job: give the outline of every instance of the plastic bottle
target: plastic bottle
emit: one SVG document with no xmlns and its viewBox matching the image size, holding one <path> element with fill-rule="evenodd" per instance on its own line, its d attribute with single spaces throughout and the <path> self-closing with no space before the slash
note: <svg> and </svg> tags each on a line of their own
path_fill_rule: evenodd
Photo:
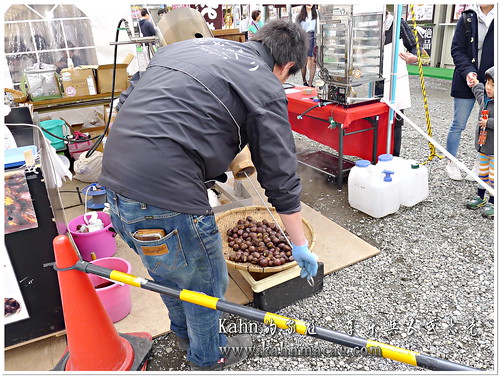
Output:
<svg viewBox="0 0 500 377">
<path fill-rule="evenodd" d="M 141 44 L 137 44 L 136 47 L 136 56 L 138 64 L 138 70 L 141 71 L 145 71 L 148 65 L 149 61 L 147 53 L 144 48 Z"/>
<path fill-rule="evenodd" d="M 369 187 L 371 179 L 371 173 L 373 166 L 368 160 L 358 160 L 353 168 L 351 168 L 348 178 L 348 201 L 351 207 L 355 208 L 364 212 L 363 209 L 369 207 L 370 197 Z"/>
<path fill-rule="evenodd" d="M 481 146 L 485 144 L 487 136 L 487 134 L 486 127 L 480 127 L 479 133 L 478 144 L 479 145 Z M 482 118 L 483 120 L 487 120 L 489 116 L 489 111 L 487 110 L 482 110 Z"/>
<path fill-rule="evenodd" d="M 408 162 L 410 168 L 403 171 L 402 174 L 400 187 L 401 197 L 401 205 L 408 207 L 411 207 L 424 200 L 429 196 L 428 177 L 428 171 L 426 167 L 415 162 L 413 163 Z"/>
<path fill-rule="evenodd" d="M 399 177 L 397 173 L 397 163 L 394 156 L 391 154 L 383 154 L 378 156 L 378 161 L 376 165 L 375 164 L 375 169 L 381 172 L 384 170 L 389 170 L 394 172 L 394 176 L 393 179 L 399 180 Z"/>
<path fill-rule="evenodd" d="M 424 200 L 428 197 L 429 193 L 428 178 L 428 171 L 426 166 L 418 164 L 418 162 L 414 160 L 395 157 L 393 159 L 396 171 L 399 177 L 401 194 L 401 205 L 408 207 L 411 207 Z"/>
<path fill-rule="evenodd" d="M 372 165 L 366 160 L 361 160 L 356 162 L 356 166 L 351 169 L 348 180 L 348 201 L 351 206 L 375 218 L 380 218 L 399 211 L 400 206 L 400 188 L 399 183 L 393 179 L 394 171 L 386 169 L 382 170 Z"/>
</svg>

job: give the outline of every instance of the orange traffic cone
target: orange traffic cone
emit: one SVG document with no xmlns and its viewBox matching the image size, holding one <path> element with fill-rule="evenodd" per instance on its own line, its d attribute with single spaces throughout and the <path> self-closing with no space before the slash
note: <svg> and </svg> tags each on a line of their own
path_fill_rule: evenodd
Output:
<svg viewBox="0 0 500 377">
<path fill-rule="evenodd" d="M 72 371 L 123 371 L 145 369 L 145 360 L 152 345 L 152 339 L 150 334 L 146 333 L 118 334 L 110 318 L 100 300 L 89 278 L 86 273 L 73 269 L 64 271 L 58 271 L 58 276 L 68 343 L 67 351 L 53 370 Z M 67 236 L 59 235 L 53 241 L 57 269 L 64 269 L 73 266 L 79 259 L 71 242 Z"/>
</svg>

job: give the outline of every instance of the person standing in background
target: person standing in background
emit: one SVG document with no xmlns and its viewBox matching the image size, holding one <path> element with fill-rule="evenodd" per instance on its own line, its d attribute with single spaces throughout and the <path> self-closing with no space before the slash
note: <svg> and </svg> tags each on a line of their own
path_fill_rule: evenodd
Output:
<svg viewBox="0 0 500 377">
<path fill-rule="evenodd" d="M 141 12 L 141 18 L 139 21 L 139 25 L 141 33 L 143 37 L 155 36 L 156 34 L 156 30 L 154 26 L 150 20 L 150 16 L 148 10 L 142 7 Z"/>
<path fill-rule="evenodd" d="M 476 140 L 475 147 L 478 152 L 479 170 L 479 178 L 493 189 L 494 187 L 494 172 L 495 168 L 494 147 L 495 142 L 494 129 L 494 96 L 495 92 L 494 81 L 494 66 L 485 71 L 486 85 L 484 85 L 474 78 L 471 79 L 470 85 L 480 108 L 479 119 L 476 131 Z M 487 203 L 485 197 L 486 189 L 478 185 L 477 196 L 466 204 L 466 208 L 473 209 L 484 207 L 482 216 L 490 219 L 494 219 L 494 196 L 490 195 Z"/>
<path fill-rule="evenodd" d="M 254 10 L 252 13 L 252 20 L 248 27 L 248 38 L 251 39 L 263 25 L 263 23 L 261 20 L 261 11 L 259 10 Z"/>
<path fill-rule="evenodd" d="M 495 8 L 493 4 L 483 5 L 473 4 L 471 8 L 464 11 L 458 21 L 452 42 L 451 53 L 455 67 L 452 81 L 451 94 L 454 99 L 454 117 L 447 138 L 447 151 L 456 158 L 462 132 L 465 128 L 475 102 L 475 98 L 469 86 L 474 78 L 478 79 L 480 83 L 485 83 L 485 70 L 494 65 L 494 51 L 495 47 L 494 34 L 494 20 Z M 450 178 L 454 180 L 462 180 L 461 171 L 450 159 L 445 167 Z M 477 175 L 476 165 L 472 171 Z"/>
<path fill-rule="evenodd" d="M 159 8 L 157 12 L 157 14 L 160 18 L 161 19 L 166 13 L 165 8 Z"/>
<path fill-rule="evenodd" d="M 61 70 L 65 68 L 71 68 L 71 62 L 73 67 L 77 67 L 82 65 L 84 64 L 80 56 L 76 54 L 74 50 L 73 49 L 75 46 L 72 42 L 68 41 L 67 45 L 69 53 L 69 56 L 67 51 L 62 51 L 62 56 L 59 61 L 55 64 L 57 73 L 60 73 Z M 71 60 L 70 62 L 68 59 L 69 57 Z"/>
<path fill-rule="evenodd" d="M 243 33 L 245 36 L 245 41 L 248 40 L 248 28 L 249 20 L 246 14 L 243 14 L 242 18 L 240 21 L 239 29 L 241 33 Z"/>
<path fill-rule="evenodd" d="M 400 27 L 399 54 L 398 61 L 396 85 L 396 94 L 395 103 L 401 112 L 405 109 L 411 107 L 411 101 L 408 71 L 406 65 L 415 63 L 418 59 L 416 55 L 417 53 L 416 45 L 417 45 L 413 32 L 406 21 L 402 17 Z M 392 53 L 393 45 L 392 43 L 393 33 L 394 18 L 387 10 L 385 14 L 384 27 L 385 33 L 383 71 L 384 83 L 384 99 L 389 100 L 390 94 L 390 76 L 392 64 Z M 404 119 L 396 113 L 394 127 L 394 144 L 392 154 L 399 157 L 400 155 L 402 135 L 402 127 L 404 123 Z M 409 52 L 404 52 L 405 48 Z"/>
<path fill-rule="evenodd" d="M 311 5 L 303 5 L 299 14 L 297 17 L 296 21 L 302 28 L 307 34 L 308 38 L 308 56 L 306 65 L 301 70 L 303 82 L 304 86 L 313 86 L 312 83 L 315 75 L 316 69 L 316 59 L 314 55 L 315 41 L 316 37 L 317 19 L 317 12 L 316 5 L 309 4 Z M 309 80 L 306 80 L 306 74 L 309 70 Z"/>
</svg>

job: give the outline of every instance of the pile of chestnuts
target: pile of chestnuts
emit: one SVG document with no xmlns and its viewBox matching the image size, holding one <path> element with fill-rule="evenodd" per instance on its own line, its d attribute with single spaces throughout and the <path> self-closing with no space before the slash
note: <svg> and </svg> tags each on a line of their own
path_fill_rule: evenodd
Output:
<svg viewBox="0 0 500 377">
<path fill-rule="evenodd" d="M 288 262 L 293 261 L 292 250 L 285 237 L 287 234 L 284 235 L 276 224 L 265 219 L 256 222 L 250 215 L 245 218 L 238 220 L 235 227 L 228 229 L 227 234 L 227 243 L 231 250 L 227 258 L 231 261 L 243 263 L 249 263 L 263 267 L 267 267 L 280 266 Z"/>
</svg>

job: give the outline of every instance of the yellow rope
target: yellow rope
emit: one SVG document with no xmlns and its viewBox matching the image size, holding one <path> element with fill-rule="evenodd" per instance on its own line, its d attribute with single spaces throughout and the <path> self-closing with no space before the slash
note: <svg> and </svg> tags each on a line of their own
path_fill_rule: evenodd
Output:
<svg viewBox="0 0 500 377">
<path fill-rule="evenodd" d="M 418 35 L 417 29 L 416 18 L 413 4 L 410 4 L 410 8 L 412 17 L 413 25 L 413 31 L 415 36 L 418 61 L 419 75 L 420 79 L 421 89 L 423 97 L 425 113 L 426 117 L 427 133 L 432 138 L 432 130 L 428 105 L 427 96 L 424 79 L 421 54 Z M 433 160 L 434 157 L 443 158 L 443 156 L 436 154 L 436 149 L 434 145 L 430 142 L 428 143 L 430 152 L 427 160 L 424 164 Z"/>
</svg>

